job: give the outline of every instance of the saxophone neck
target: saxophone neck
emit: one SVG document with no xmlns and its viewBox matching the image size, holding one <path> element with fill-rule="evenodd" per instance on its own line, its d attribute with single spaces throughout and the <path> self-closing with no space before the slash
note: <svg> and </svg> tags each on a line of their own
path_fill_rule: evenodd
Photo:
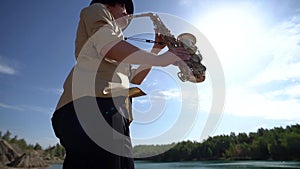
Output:
<svg viewBox="0 0 300 169">
<path fill-rule="evenodd" d="M 153 17 L 158 15 L 155 14 L 150 12 L 148 13 L 144 13 L 132 15 L 130 15 L 129 14 L 130 18 L 134 18 L 147 17 Z"/>
</svg>

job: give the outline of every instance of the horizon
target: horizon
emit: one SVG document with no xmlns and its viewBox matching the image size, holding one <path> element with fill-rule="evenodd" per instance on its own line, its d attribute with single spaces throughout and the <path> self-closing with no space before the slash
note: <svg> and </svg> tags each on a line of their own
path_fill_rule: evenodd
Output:
<svg viewBox="0 0 300 169">
<path fill-rule="evenodd" d="M 257 129 L 257 131 L 249 132 L 248 133 L 244 132 L 234 133 L 236 132 L 225 133 L 218 135 L 208 136 L 212 138 L 214 137 L 223 136 L 231 136 L 232 133 L 236 134 L 234 135 L 236 136 L 240 134 L 244 134 L 244 133 L 248 136 L 252 133 L 259 133 L 257 132 L 259 129 L 268 130 L 273 130 L 277 128 L 281 128 L 286 129 L 289 127 L 300 125 L 300 124 L 296 123 L 298 124 L 293 124 L 285 126 L 276 127 L 276 126 L 272 128 L 262 128 L 262 127 Z M 33 145 L 38 144 L 43 148 L 41 149 L 45 150 L 57 145 L 57 144 L 61 144 L 58 142 L 52 145 L 47 145 L 49 146 L 45 147 L 39 144 L 38 142 L 32 143 L 27 142 L 26 139 L 27 138 L 20 138 L 16 135 L 15 135 L 8 130 L 4 132 L 0 130 L 1 134 L 0 140 L 2 140 L 3 135 L 4 135 L 8 132 L 10 132 L 11 135 L 10 138 L 11 139 L 15 137 L 19 140 L 22 139 L 24 139 L 28 145 L 30 145 L 35 146 Z M 174 145 L 184 142 L 193 142 L 202 143 L 206 141 L 208 139 L 203 139 L 205 140 L 182 140 L 178 142 L 174 142 L 166 144 L 143 144 L 133 145 L 133 148 L 137 146 L 167 146 L 172 144 L 176 144 Z"/>
</svg>

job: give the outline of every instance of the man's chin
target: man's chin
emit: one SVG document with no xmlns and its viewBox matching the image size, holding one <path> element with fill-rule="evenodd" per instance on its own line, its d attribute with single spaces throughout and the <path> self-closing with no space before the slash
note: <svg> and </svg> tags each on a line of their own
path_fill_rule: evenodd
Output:
<svg viewBox="0 0 300 169">
<path fill-rule="evenodd" d="M 129 23 L 128 19 L 122 18 L 121 18 L 117 20 L 117 23 L 119 27 L 123 30 L 129 25 Z"/>
</svg>

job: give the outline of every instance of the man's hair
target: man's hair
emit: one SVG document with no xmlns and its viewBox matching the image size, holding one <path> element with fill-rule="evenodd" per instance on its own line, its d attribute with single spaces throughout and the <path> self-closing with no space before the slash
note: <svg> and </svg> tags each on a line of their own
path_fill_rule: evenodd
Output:
<svg viewBox="0 0 300 169">
<path fill-rule="evenodd" d="M 92 0 L 90 4 L 91 5 L 95 3 L 100 3 L 114 6 L 116 4 L 124 4 L 126 8 L 128 14 L 133 14 L 134 8 L 132 0 Z"/>
<path fill-rule="evenodd" d="M 123 0 L 92 0 L 90 4 L 91 5 L 95 3 L 99 3 L 111 5 L 114 5 L 118 3 L 121 4 L 125 4 L 125 1 Z"/>
</svg>

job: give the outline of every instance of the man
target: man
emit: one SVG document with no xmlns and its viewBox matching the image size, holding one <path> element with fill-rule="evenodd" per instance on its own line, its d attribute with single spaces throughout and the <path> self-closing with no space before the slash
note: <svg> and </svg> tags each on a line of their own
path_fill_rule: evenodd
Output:
<svg viewBox="0 0 300 169">
<path fill-rule="evenodd" d="M 59 101 L 55 112 L 52 118 L 52 122 L 55 133 L 66 150 L 66 155 L 63 167 L 64 169 L 79 168 L 85 169 L 94 168 L 117 169 L 133 169 L 134 165 L 132 155 L 132 148 L 129 136 L 129 125 L 131 121 L 131 97 L 143 95 L 143 92 L 138 89 L 132 90 L 129 87 L 130 83 L 140 84 L 148 74 L 152 66 L 166 66 L 190 58 L 185 49 L 181 48 L 174 48 L 160 55 L 156 54 L 165 46 L 158 43 L 153 45 L 152 53 L 144 51 L 124 41 L 122 30 L 126 28 L 128 24 L 128 15 L 133 13 L 134 8 L 132 0 L 93 0 L 89 7 L 84 8 L 81 12 L 77 32 L 75 46 L 75 56 L 77 62 L 64 83 L 64 91 Z M 100 127 L 92 126 L 97 130 L 101 131 L 96 133 L 102 137 L 104 145 L 92 139 L 88 127 L 92 122 L 81 119 L 94 114 L 101 114 L 104 121 L 99 120 Z M 131 70 L 131 64 L 141 65 L 135 70 Z M 156 34 L 156 40 L 161 41 L 160 35 Z M 96 118 L 89 118 L 93 121 Z M 93 109 L 96 104 L 97 109 Z"/>
</svg>

